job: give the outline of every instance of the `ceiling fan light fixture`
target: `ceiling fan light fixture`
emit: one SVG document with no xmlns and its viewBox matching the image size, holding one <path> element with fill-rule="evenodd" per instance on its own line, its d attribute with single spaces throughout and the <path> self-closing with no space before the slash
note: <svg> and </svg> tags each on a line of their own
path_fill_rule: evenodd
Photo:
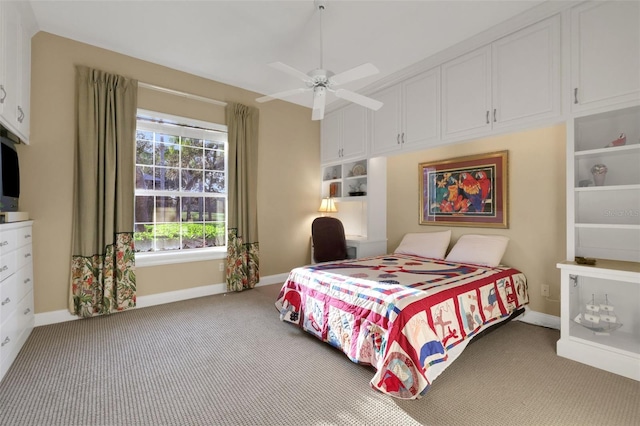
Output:
<svg viewBox="0 0 640 426">
<path fill-rule="evenodd" d="M 377 110 L 382 106 L 382 102 L 367 97 L 344 89 L 334 89 L 334 87 L 379 73 L 379 71 L 373 64 L 367 63 L 337 74 L 325 69 L 323 65 L 322 13 L 326 7 L 326 0 L 314 0 L 314 4 L 319 13 L 320 29 L 320 67 L 305 73 L 281 62 L 275 62 L 268 65 L 301 80 L 305 83 L 305 88 L 289 90 L 257 98 L 256 102 L 265 102 L 275 99 L 282 99 L 292 95 L 307 91 L 313 91 L 313 103 L 312 120 L 323 120 L 326 102 L 326 91 L 334 92 L 337 97 L 358 104 L 370 109 Z"/>
</svg>

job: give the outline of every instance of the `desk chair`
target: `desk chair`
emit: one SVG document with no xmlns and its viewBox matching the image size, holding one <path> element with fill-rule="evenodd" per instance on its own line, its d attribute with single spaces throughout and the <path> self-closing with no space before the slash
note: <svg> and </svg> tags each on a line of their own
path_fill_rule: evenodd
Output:
<svg viewBox="0 0 640 426">
<path fill-rule="evenodd" d="M 344 228 L 342 223 L 339 219 L 332 217 L 326 216 L 314 219 L 312 226 L 313 258 L 315 262 L 324 262 L 347 259 L 347 248 Z"/>
</svg>

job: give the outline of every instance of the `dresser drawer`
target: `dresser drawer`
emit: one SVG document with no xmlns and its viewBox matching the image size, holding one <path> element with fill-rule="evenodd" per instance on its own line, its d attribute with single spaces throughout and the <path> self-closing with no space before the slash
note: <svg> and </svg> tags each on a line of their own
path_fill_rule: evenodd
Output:
<svg viewBox="0 0 640 426">
<path fill-rule="evenodd" d="M 32 243 L 32 228 L 30 227 L 24 227 L 16 230 L 16 247 L 21 247 Z"/>
<path fill-rule="evenodd" d="M 17 299 L 20 300 L 27 293 L 33 289 L 33 268 L 32 264 L 27 264 L 16 272 L 15 277 L 16 275 Z"/>
<path fill-rule="evenodd" d="M 16 259 L 17 269 L 21 268 L 32 261 L 32 246 L 33 245 L 29 244 L 24 246 L 17 249 L 16 253 L 17 253 Z"/>
<path fill-rule="evenodd" d="M 21 299 L 19 303 L 16 311 L 17 325 L 17 330 L 16 337 L 19 338 L 24 332 L 33 328 L 34 322 L 34 301 L 32 292 L 29 292 L 26 296 Z"/>
<path fill-rule="evenodd" d="M 5 279 L 14 274 L 17 268 L 16 265 L 16 253 L 17 252 L 14 251 L 4 254 L 0 257 L 0 282 L 4 281 Z"/>
<path fill-rule="evenodd" d="M 15 347 L 17 343 L 18 339 L 17 330 L 17 319 L 15 311 L 9 318 L 2 322 L 0 326 L 0 360 L 4 361 L 4 360 L 8 358 L 10 354 Z"/>
<path fill-rule="evenodd" d="M 3 254 L 7 253 L 11 251 L 17 247 L 17 230 L 0 230 L 0 254 L 5 255 Z"/>
<path fill-rule="evenodd" d="M 9 316 L 16 308 L 18 300 L 17 291 L 16 279 L 16 275 L 14 274 L 3 282 L 0 286 L 0 322 L 4 322 Z"/>
</svg>

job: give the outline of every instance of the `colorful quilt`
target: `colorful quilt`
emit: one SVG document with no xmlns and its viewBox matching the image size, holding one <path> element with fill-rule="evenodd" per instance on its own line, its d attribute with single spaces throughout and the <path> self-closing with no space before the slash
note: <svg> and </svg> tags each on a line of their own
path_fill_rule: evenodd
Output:
<svg viewBox="0 0 640 426">
<path fill-rule="evenodd" d="M 428 259 L 409 255 L 395 254 L 375 257 L 318 264 L 292 269 L 275 304 L 282 320 L 292 323 L 341 350 L 354 362 L 374 366 L 377 371 L 370 384 L 373 388 L 397 398 L 416 399 L 424 395 L 435 378 L 458 357 L 472 337 L 491 325 L 506 319 L 515 310 L 528 303 L 526 276 L 517 270 L 505 266 L 487 267 Z"/>
</svg>

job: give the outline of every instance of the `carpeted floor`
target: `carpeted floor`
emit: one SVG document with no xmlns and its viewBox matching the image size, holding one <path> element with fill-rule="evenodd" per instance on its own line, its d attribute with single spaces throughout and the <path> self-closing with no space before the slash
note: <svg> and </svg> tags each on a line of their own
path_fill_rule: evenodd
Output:
<svg viewBox="0 0 640 426">
<path fill-rule="evenodd" d="M 555 356 L 555 345 L 560 332 L 513 321 L 470 345 L 455 363 L 439 377 L 425 397 L 414 401 L 396 400 L 370 388 L 373 369 L 352 363 L 344 354 L 280 320 L 273 304 L 280 286 L 274 284 L 241 293 L 218 295 L 120 313 L 112 316 L 69 322 L 36 328 L 0 385 L 0 425 L 437 425 L 640 425 L 640 383 Z"/>
</svg>

